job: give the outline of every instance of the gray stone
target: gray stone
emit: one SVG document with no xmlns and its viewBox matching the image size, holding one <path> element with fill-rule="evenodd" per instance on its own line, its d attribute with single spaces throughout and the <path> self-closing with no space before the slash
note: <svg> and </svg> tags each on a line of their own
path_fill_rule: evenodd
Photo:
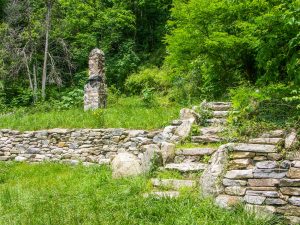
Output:
<svg viewBox="0 0 300 225">
<path fill-rule="evenodd" d="M 140 174 L 142 173 L 142 169 L 137 158 L 137 157 L 132 154 L 128 153 L 120 153 L 113 159 L 112 164 L 113 177 L 116 178 L 131 176 L 135 176 Z"/>
<path fill-rule="evenodd" d="M 276 210 L 278 213 L 283 214 L 286 216 L 298 216 L 299 218 L 300 214 L 300 207 L 289 205 L 285 205 L 287 206 L 278 207 Z"/>
<path fill-rule="evenodd" d="M 230 155 L 232 159 L 237 159 L 248 158 L 252 158 L 256 155 L 255 154 L 254 152 L 232 152 L 234 153 L 230 153 L 232 154 Z"/>
<path fill-rule="evenodd" d="M 288 199 L 289 203 L 291 203 L 291 204 L 296 206 L 300 206 L 300 197 L 298 197 L 292 196 L 292 197 Z"/>
<path fill-rule="evenodd" d="M 209 196 L 216 196 L 223 192 L 224 188 L 220 181 L 222 178 L 226 163 L 227 163 L 228 149 L 229 147 L 230 149 L 231 144 L 227 144 L 229 145 L 224 145 L 219 147 L 219 148 L 212 156 L 210 163 L 206 169 L 204 171 L 200 179 L 200 184 L 202 195 L 206 197 Z"/>
<path fill-rule="evenodd" d="M 279 198 L 268 198 L 265 200 L 265 204 L 268 205 L 285 205 L 288 203 L 284 200 Z"/>
<path fill-rule="evenodd" d="M 300 168 L 300 161 L 293 161 L 292 164 L 293 167 Z"/>
<path fill-rule="evenodd" d="M 15 161 L 22 162 L 27 160 L 27 158 L 22 156 L 17 156 L 16 158 L 15 156 Z"/>
<path fill-rule="evenodd" d="M 150 144 L 152 145 L 147 145 L 143 147 L 144 154 L 142 156 L 141 162 L 143 172 L 146 173 L 150 171 L 153 166 L 158 165 L 158 166 L 163 165 L 163 161 L 162 159 L 161 152 L 158 146 L 154 144 Z"/>
<path fill-rule="evenodd" d="M 216 126 L 225 125 L 227 123 L 227 119 L 221 118 L 213 118 L 211 119 L 207 119 L 206 122 L 212 126 Z"/>
<path fill-rule="evenodd" d="M 176 129 L 175 134 L 176 135 L 182 138 L 184 138 L 188 137 L 191 131 L 192 126 L 194 122 L 194 119 L 185 119 L 187 120 L 183 120 L 181 125 Z"/>
<path fill-rule="evenodd" d="M 260 136 L 263 138 L 280 138 L 284 137 L 285 133 L 285 131 L 283 130 L 273 130 L 275 131 L 270 131 L 265 133 Z"/>
<path fill-rule="evenodd" d="M 298 141 L 296 130 L 295 132 L 294 130 L 292 131 L 286 136 L 285 141 L 285 148 L 287 149 L 291 148 L 296 145 L 296 144 Z"/>
<path fill-rule="evenodd" d="M 262 162 L 257 162 L 256 165 L 257 168 L 262 169 L 273 169 L 277 167 L 277 163 L 273 161 L 260 161 Z"/>
<path fill-rule="evenodd" d="M 246 193 L 246 195 L 255 196 L 269 197 L 273 198 L 277 198 L 279 197 L 279 193 L 276 191 L 259 191 L 247 190 Z"/>
<path fill-rule="evenodd" d="M 210 109 L 216 111 L 227 111 L 231 108 L 232 104 L 229 102 L 205 102 L 201 104 L 202 107 Z"/>
<path fill-rule="evenodd" d="M 245 187 L 237 186 L 233 186 L 229 187 L 226 187 L 225 189 L 225 193 L 229 195 L 233 195 L 242 196 L 245 194 L 246 190 L 246 188 Z"/>
<path fill-rule="evenodd" d="M 194 143 L 217 143 L 222 141 L 222 138 L 218 137 L 220 136 L 212 135 L 203 135 L 199 136 L 192 136 L 191 141 Z"/>
<path fill-rule="evenodd" d="M 254 144 L 236 144 L 238 145 L 233 146 L 233 150 L 236 151 L 256 152 L 259 153 L 271 153 L 276 152 L 276 146 L 272 145 Z"/>
<path fill-rule="evenodd" d="M 273 178 L 277 179 L 285 177 L 287 173 L 287 170 L 283 169 L 254 169 L 253 174 L 255 179 L 256 178 Z"/>
<path fill-rule="evenodd" d="M 225 174 L 225 178 L 232 179 L 242 179 L 253 178 L 253 170 L 251 169 L 247 170 L 233 170 L 229 171 Z"/>
<path fill-rule="evenodd" d="M 223 118 L 228 116 L 230 112 L 228 111 L 214 111 L 212 112 L 213 116 L 213 117 L 218 118 Z"/>
<path fill-rule="evenodd" d="M 214 127 L 204 127 L 200 129 L 200 133 L 203 135 L 215 135 L 223 131 L 224 131 L 224 127 L 218 126 Z"/>
<path fill-rule="evenodd" d="M 280 190 L 282 194 L 287 195 L 291 195 L 300 196 L 300 188 L 296 187 L 281 187 Z"/>
<path fill-rule="evenodd" d="M 283 155 L 279 153 L 270 153 L 267 155 L 267 159 L 269 160 L 273 160 L 278 161 L 282 159 L 283 157 Z"/>
<path fill-rule="evenodd" d="M 279 184 L 279 179 L 250 179 L 249 178 L 248 183 L 250 186 L 259 187 L 271 187 L 275 186 Z"/>
<path fill-rule="evenodd" d="M 244 201 L 247 203 L 258 205 L 262 205 L 264 202 L 266 198 L 267 197 L 259 196 L 245 195 L 244 197 Z"/>
<path fill-rule="evenodd" d="M 245 186 L 247 185 L 247 181 L 245 180 L 236 180 L 226 179 L 227 178 L 223 179 L 223 185 L 226 186 Z"/>
<path fill-rule="evenodd" d="M 195 120 L 198 116 L 196 112 L 194 110 L 186 108 L 184 108 L 180 110 L 180 119 L 181 121 L 186 120 L 191 120 L 189 119 Z"/>
<path fill-rule="evenodd" d="M 172 170 L 176 170 L 182 172 L 193 172 L 200 171 L 204 170 L 207 166 L 206 164 L 202 163 L 188 162 L 190 163 L 171 163 L 166 165 L 165 168 L 165 169 Z"/>
<path fill-rule="evenodd" d="M 163 161 L 164 166 L 166 163 L 170 163 L 170 162 L 174 161 L 175 154 L 175 150 L 176 146 L 174 144 L 166 142 L 163 142 L 161 146 L 161 153 Z"/>
<path fill-rule="evenodd" d="M 246 169 L 250 165 L 252 164 L 252 160 L 250 159 L 234 159 L 236 160 L 231 160 L 229 164 L 229 169 L 233 170 L 240 169 Z"/>
<path fill-rule="evenodd" d="M 289 224 L 294 225 L 299 225 L 300 223 L 300 217 L 294 216 L 285 216 L 286 219 Z"/>
<path fill-rule="evenodd" d="M 190 148 L 185 149 L 178 149 L 180 150 L 176 151 L 176 155 L 191 156 L 200 156 L 209 155 L 213 154 L 216 150 L 217 149 L 209 148 Z"/>
<path fill-rule="evenodd" d="M 300 187 L 300 179 L 288 179 L 284 178 L 286 179 L 280 179 L 280 181 L 279 186 L 284 187 Z"/>
<path fill-rule="evenodd" d="M 254 138 L 256 139 L 251 139 L 250 138 L 249 143 L 254 144 L 267 144 L 276 145 L 282 143 L 283 143 L 283 139 L 281 138 Z"/>
<path fill-rule="evenodd" d="M 222 208 L 230 209 L 230 208 L 243 202 L 243 198 L 236 196 L 224 195 L 221 195 L 217 196 L 215 200 L 216 204 L 217 205 Z"/>
<path fill-rule="evenodd" d="M 290 168 L 287 175 L 288 178 L 299 179 L 300 179 L 300 168 Z"/>
</svg>

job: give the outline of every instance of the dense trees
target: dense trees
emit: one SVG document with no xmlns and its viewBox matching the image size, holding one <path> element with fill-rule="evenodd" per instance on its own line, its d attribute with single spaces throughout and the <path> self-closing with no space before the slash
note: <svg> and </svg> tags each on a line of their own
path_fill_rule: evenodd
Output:
<svg viewBox="0 0 300 225">
<path fill-rule="evenodd" d="M 76 93 L 76 87 L 81 89 L 86 79 L 87 59 L 90 50 L 96 46 L 102 48 L 106 54 L 107 62 L 107 74 L 109 85 L 114 85 L 124 93 L 139 94 L 145 88 L 169 95 L 170 99 L 187 101 L 200 96 L 213 97 L 222 97 L 228 88 L 244 84 L 263 85 L 281 82 L 287 84 L 299 84 L 300 80 L 300 28 L 300 0 L 294 0 L 245 0 L 241 1 L 231 0 L 191 0 L 187 1 L 177 0 L 100 0 L 77 1 L 73 0 L 0 0 L 0 102 L 12 105 L 29 105 L 41 99 L 46 94 L 46 100 L 58 98 L 68 92 Z"/>
</svg>

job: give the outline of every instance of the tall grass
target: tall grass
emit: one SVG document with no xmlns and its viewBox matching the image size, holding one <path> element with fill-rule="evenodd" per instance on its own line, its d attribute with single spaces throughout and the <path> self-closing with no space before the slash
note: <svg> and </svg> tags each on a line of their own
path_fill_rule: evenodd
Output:
<svg viewBox="0 0 300 225">
<path fill-rule="evenodd" d="M 201 199 L 197 192 L 186 192 L 178 199 L 159 199 L 141 197 L 144 192 L 148 191 L 149 187 L 147 179 L 142 177 L 115 180 L 111 179 L 111 172 L 108 168 L 99 166 L 89 167 L 78 166 L 74 167 L 58 164 L 32 164 L 0 163 L 0 224 L 5 225 L 47 225 L 68 224 L 72 225 L 81 224 L 116 224 L 127 225 L 138 224 L 191 225 L 195 224 L 216 225 L 228 225 L 239 224 L 251 225 L 280 224 L 277 220 L 269 221 L 256 219 L 251 215 L 245 212 L 240 208 L 230 211 L 223 210 L 217 207 L 208 199 Z"/>
<path fill-rule="evenodd" d="M 35 130 L 55 128 L 121 128 L 144 129 L 155 129 L 163 127 L 168 124 L 172 120 L 178 118 L 179 114 L 180 106 L 176 104 L 164 104 L 160 103 L 151 107 L 146 107 L 139 97 L 131 97 L 129 98 L 120 98 L 115 104 L 109 104 L 108 108 L 101 113 L 101 118 L 99 118 L 99 113 L 91 112 L 84 112 L 83 109 L 55 110 L 51 110 L 47 112 L 39 111 L 35 112 L 17 111 L 16 113 L 0 117 L 0 128 L 8 128 L 20 130 Z"/>
</svg>

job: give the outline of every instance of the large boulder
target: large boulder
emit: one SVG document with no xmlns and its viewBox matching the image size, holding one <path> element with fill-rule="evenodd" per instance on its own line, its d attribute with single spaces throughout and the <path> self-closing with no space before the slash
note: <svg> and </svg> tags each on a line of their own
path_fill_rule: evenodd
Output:
<svg viewBox="0 0 300 225">
<path fill-rule="evenodd" d="M 137 157 L 134 155 L 129 153 L 123 152 L 125 153 L 120 153 L 113 159 L 112 164 L 113 177 L 116 178 L 126 177 L 130 176 L 134 176 L 138 175 L 142 173 L 142 168 Z"/>
<path fill-rule="evenodd" d="M 161 146 L 161 151 L 163 162 L 164 165 L 168 163 L 173 162 L 175 157 L 175 151 L 176 147 L 175 144 L 170 143 L 166 142 L 163 142 Z"/>
</svg>

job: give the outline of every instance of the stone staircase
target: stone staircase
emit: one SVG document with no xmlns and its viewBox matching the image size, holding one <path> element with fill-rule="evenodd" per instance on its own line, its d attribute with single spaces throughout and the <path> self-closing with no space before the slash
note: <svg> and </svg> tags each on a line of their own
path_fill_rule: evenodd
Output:
<svg viewBox="0 0 300 225">
<path fill-rule="evenodd" d="M 217 146 L 210 147 L 208 144 L 215 143 L 220 143 L 224 140 L 218 135 L 223 131 L 226 124 L 226 120 L 230 112 L 231 103 L 225 102 L 211 102 L 200 105 L 200 107 L 208 112 L 212 117 L 205 120 L 205 122 L 208 126 L 204 127 L 198 126 L 200 133 L 191 137 L 191 144 L 196 146 L 200 144 L 204 146 L 189 148 L 176 148 L 175 155 L 173 162 L 166 163 L 161 170 L 177 171 L 183 175 L 183 179 L 165 179 L 153 178 L 151 181 L 154 190 L 152 192 L 144 194 L 145 198 L 151 196 L 159 198 L 169 197 L 170 198 L 175 198 L 179 196 L 180 189 L 185 188 L 193 188 L 197 187 L 197 181 L 199 177 L 199 173 L 203 172 L 208 167 L 210 156 L 217 150 Z M 191 178 L 190 174 L 196 174 L 195 178 Z"/>
<path fill-rule="evenodd" d="M 206 119 L 203 123 L 208 125 L 208 126 L 200 128 L 200 134 L 198 135 L 193 135 L 191 138 L 192 143 L 204 144 L 207 143 L 220 143 L 225 140 L 221 137 L 219 135 L 223 130 L 224 132 L 224 126 L 226 125 L 227 121 L 227 117 L 229 116 L 231 107 L 231 103 L 229 102 L 207 102 L 209 103 L 204 103 L 200 106 L 202 111 L 203 109 L 206 113 L 211 115 L 211 118 Z"/>
</svg>

